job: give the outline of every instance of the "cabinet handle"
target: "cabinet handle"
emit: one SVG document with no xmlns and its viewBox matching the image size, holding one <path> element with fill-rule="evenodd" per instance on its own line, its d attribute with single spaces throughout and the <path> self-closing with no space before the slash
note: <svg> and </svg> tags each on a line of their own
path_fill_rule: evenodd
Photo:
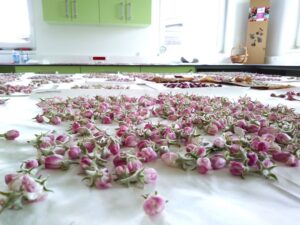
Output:
<svg viewBox="0 0 300 225">
<path fill-rule="evenodd" d="M 69 0 L 65 0 L 65 15 L 67 19 L 69 16 Z"/>
<path fill-rule="evenodd" d="M 78 14 L 77 16 L 77 1 L 75 0 L 73 2 L 73 6 L 74 18 L 77 18 Z"/>
<path fill-rule="evenodd" d="M 131 20 L 132 18 L 131 4 L 132 3 L 127 3 L 127 20 Z"/>
<path fill-rule="evenodd" d="M 120 3 L 119 4 L 119 19 L 122 20 L 124 19 L 124 3 L 122 2 Z"/>
</svg>

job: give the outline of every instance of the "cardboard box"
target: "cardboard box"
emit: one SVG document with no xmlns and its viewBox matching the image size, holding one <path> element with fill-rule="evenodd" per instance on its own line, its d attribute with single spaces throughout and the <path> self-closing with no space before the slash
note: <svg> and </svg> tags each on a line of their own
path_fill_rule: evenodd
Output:
<svg viewBox="0 0 300 225">
<path fill-rule="evenodd" d="M 251 0 L 250 3 L 249 13 L 248 20 L 247 41 L 248 57 L 246 64 L 264 64 L 265 62 L 267 38 L 269 20 L 270 10 L 270 0 Z"/>
</svg>

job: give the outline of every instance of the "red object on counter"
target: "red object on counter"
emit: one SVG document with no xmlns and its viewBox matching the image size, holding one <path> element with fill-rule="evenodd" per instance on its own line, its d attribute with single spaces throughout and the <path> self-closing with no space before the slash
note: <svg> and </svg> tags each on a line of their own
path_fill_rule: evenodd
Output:
<svg viewBox="0 0 300 225">
<path fill-rule="evenodd" d="M 95 60 L 106 60 L 106 57 L 102 56 L 93 56 L 92 59 Z"/>
</svg>

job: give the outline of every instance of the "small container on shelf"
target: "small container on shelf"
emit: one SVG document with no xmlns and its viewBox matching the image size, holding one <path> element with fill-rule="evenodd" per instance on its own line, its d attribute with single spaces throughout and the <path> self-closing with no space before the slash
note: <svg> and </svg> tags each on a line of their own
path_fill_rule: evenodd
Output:
<svg viewBox="0 0 300 225">
<path fill-rule="evenodd" d="M 240 63 L 242 64 L 247 62 L 248 54 L 248 52 L 247 47 L 242 47 L 241 45 L 237 47 L 233 47 L 231 51 L 231 58 L 230 56 L 232 63 Z"/>
</svg>

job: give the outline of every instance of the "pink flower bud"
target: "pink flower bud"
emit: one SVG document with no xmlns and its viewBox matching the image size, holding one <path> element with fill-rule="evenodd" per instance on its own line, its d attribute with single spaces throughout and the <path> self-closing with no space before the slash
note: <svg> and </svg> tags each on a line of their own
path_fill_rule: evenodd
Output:
<svg viewBox="0 0 300 225">
<path fill-rule="evenodd" d="M 56 137 L 56 143 L 59 144 L 67 142 L 69 139 L 70 138 L 66 135 L 60 135 Z"/>
<path fill-rule="evenodd" d="M 106 116 L 105 115 L 102 119 L 102 123 L 105 124 L 111 124 L 112 123 L 112 119 L 110 117 Z"/>
<path fill-rule="evenodd" d="M 29 160 L 25 162 L 25 168 L 28 169 L 33 169 L 38 167 L 39 165 L 38 161 L 35 159 L 31 159 L 33 160 Z"/>
<path fill-rule="evenodd" d="M 115 168 L 116 174 L 118 177 L 124 177 L 128 176 L 129 172 L 129 170 L 126 165 L 120 165 L 122 166 L 118 166 Z"/>
<path fill-rule="evenodd" d="M 18 175 L 16 174 L 9 174 L 5 175 L 5 182 L 8 186 L 13 180 L 15 180 Z"/>
<path fill-rule="evenodd" d="M 173 152 L 167 152 L 163 154 L 162 153 L 161 158 L 162 162 L 166 165 L 170 167 L 176 167 L 177 165 L 176 161 L 179 157 L 178 154 L 177 154 Z"/>
<path fill-rule="evenodd" d="M 55 116 L 51 118 L 50 121 L 53 125 L 58 125 L 62 123 L 60 122 L 62 122 L 60 117 L 56 116 Z"/>
<path fill-rule="evenodd" d="M 146 214 L 150 216 L 155 216 L 159 214 L 164 210 L 165 206 L 165 202 L 164 198 L 158 195 L 154 195 L 156 196 L 152 196 L 145 200 L 144 205 L 143 203 L 143 208 Z"/>
<path fill-rule="evenodd" d="M 95 187 L 99 189 L 106 189 L 111 187 L 112 186 L 111 181 L 112 183 L 112 177 L 107 168 L 102 168 L 100 172 L 101 172 L 101 176 L 96 177 L 95 182 Z"/>
<path fill-rule="evenodd" d="M 76 134 L 81 126 L 79 122 L 74 122 L 71 127 L 71 130 L 73 134 Z"/>
<path fill-rule="evenodd" d="M 230 145 L 229 149 L 231 154 L 238 154 L 240 151 L 240 145 L 236 144 L 231 144 L 233 145 Z"/>
<path fill-rule="evenodd" d="M 95 147 L 95 143 L 91 141 L 87 141 L 83 143 L 83 147 L 89 152 L 87 153 L 92 153 L 94 151 Z"/>
<path fill-rule="evenodd" d="M 259 126 L 254 124 L 251 124 L 246 127 L 247 132 L 251 133 L 255 133 L 259 131 L 260 129 L 260 127 Z"/>
<path fill-rule="evenodd" d="M 210 158 L 212 168 L 215 170 L 221 169 L 225 167 L 226 163 L 226 161 L 223 157 L 219 156 L 214 156 Z"/>
<path fill-rule="evenodd" d="M 27 175 L 24 175 L 22 178 L 22 184 L 24 191 L 28 192 L 33 193 L 38 191 L 38 187 L 39 187 L 37 182 L 31 177 Z"/>
<path fill-rule="evenodd" d="M 276 121 L 278 118 L 276 114 L 275 113 L 271 113 L 268 115 L 268 119 L 271 121 Z"/>
<path fill-rule="evenodd" d="M 91 119 L 93 116 L 94 112 L 91 110 L 85 110 L 87 111 L 83 112 L 83 116 L 86 118 Z"/>
<path fill-rule="evenodd" d="M 66 149 L 64 148 L 57 148 L 59 149 L 55 149 L 54 152 L 56 154 L 64 156 L 66 151 Z"/>
<path fill-rule="evenodd" d="M 247 125 L 246 121 L 244 120 L 239 120 L 236 122 L 236 126 L 242 128 L 242 129 L 246 129 Z"/>
<path fill-rule="evenodd" d="M 125 134 L 128 130 L 129 128 L 127 126 L 123 125 L 122 124 L 116 134 L 118 137 L 124 136 L 122 135 Z"/>
<path fill-rule="evenodd" d="M 272 158 L 276 161 L 280 162 L 285 163 L 287 162 L 291 155 L 291 153 L 287 152 L 275 152 L 272 154 Z"/>
<path fill-rule="evenodd" d="M 239 176 L 243 175 L 244 171 L 244 167 L 243 163 L 235 161 L 232 161 L 230 165 L 230 173 L 235 176 Z"/>
<path fill-rule="evenodd" d="M 280 144 L 288 144 L 291 140 L 291 138 L 288 134 L 284 133 L 278 133 L 276 137 L 276 142 Z"/>
<path fill-rule="evenodd" d="M 276 136 L 278 132 L 278 129 L 273 127 L 263 127 L 259 130 L 258 134 L 259 136 L 263 136 L 265 134 L 271 134 Z"/>
<path fill-rule="evenodd" d="M 176 140 L 176 134 L 173 132 L 168 132 L 165 137 L 167 139 L 172 140 Z"/>
<path fill-rule="evenodd" d="M 81 157 L 80 163 L 80 167 L 83 171 L 87 169 L 91 166 L 93 162 L 89 157 L 85 156 Z"/>
<path fill-rule="evenodd" d="M 269 159 L 265 159 L 262 161 L 262 165 L 266 168 L 269 168 L 273 166 L 274 165 L 272 161 Z"/>
<path fill-rule="evenodd" d="M 148 140 L 142 140 L 138 142 L 137 146 L 140 151 L 142 148 L 149 147 L 151 146 L 152 142 Z"/>
<path fill-rule="evenodd" d="M 270 143 L 265 141 L 260 141 L 259 143 L 258 141 L 257 148 L 256 150 L 259 151 L 264 152 L 268 152 L 270 145 Z"/>
<path fill-rule="evenodd" d="M 191 136 L 194 130 L 192 127 L 185 127 L 183 130 L 182 134 L 184 137 Z"/>
<path fill-rule="evenodd" d="M 46 156 L 44 162 L 45 169 L 58 169 L 62 168 L 62 167 L 64 163 L 64 157 L 60 155 L 53 155 L 49 156 Z"/>
<path fill-rule="evenodd" d="M 74 147 L 70 147 L 67 153 L 69 158 L 72 160 L 75 160 L 79 158 L 81 153 L 81 149 L 79 147 L 73 146 Z"/>
<path fill-rule="evenodd" d="M 217 134 L 219 131 L 218 127 L 214 124 L 211 123 L 207 128 L 206 131 L 209 135 L 213 135 L 213 136 Z"/>
<path fill-rule="evenodd" d="M 98 110 L 100 112 L 106 112 L 108 108 L 109 105 L 107 104 L 109 103 L 103 102 L 99 105 Z"/>
<path fill-rule="evenodd" d="M 117 143 L 111 143 L 108 147 L 108 148 L 111 153 L 111 154 L 116 155 L 118 155 L 120 152 L 120 145 Z"/>
<path fill-rule="evenodd" d="M 208 113 L 213 111 L 212 107 L 210 106 L 206 106 L 203 108 L 203 112 Z"/>
<path fill-rule="evenodd" d="M 5 139 L 8 140 L 14 140 L 18 137 L 19 137 L 20 134 L 19 131 L 15 130 L 11 130 L 7 131 L 4 135 Z"/>
<path fill-rule="evenodd" d="M 37 115 L 35 118 L 36 122 L 41 123 L 45 122 L 44 121 L 44 119 L 42 115 Z"/>
<path fill-rule="evenodd" d="M 113 163 L 115 167 L 119 166 L 126 165 L 127 161 L 125 157 L 121 157 L 120 155 L 116 155 L 113 160 Z"/>
<path fill-rule="evenodd" d="M 157 154 L 153 149 L 152 147 L 147 147 L 145 148 L 144 148 L 139 151 L 138 150 L 137 156 L 141 158 L 143 160 L 141 161 L 147 162 L 151 162 L 156 160 L 157 158 Z"/>
<path fill-rule="evenodd" d="M 197 171 L 201 174 L 205 174 L 210 170 L 212 169 L 211 162 L 209 159 L 210 158 L 205 157 L 203 158 L 199 158 L 197 161 Z"/>
<path fill-rule="evenodd" d="M 214 138 L 213 146 L 217 148 L 224 148 L 225 146 L 225 140 L 219 137 L 215 139 Z"/>
<path fill-rule="evenodd" d="M 196 148 L 194 152 L 195 153 L 197 157 L 204 157 L 204 156 L 206 153 L 206 148 L 204 146 L 200 146 Z"/>
<path fill-rule="evenodd" d="M 137 145 L 138 141 L 136 136 L 132 135 L 128 135 L 125 139 L 124 142 L 124 146 L 127 147 L 135 147 Z"/>
<path fill-rule="evenodd" d="M 155 169 L 151 168 L 148 168 L 144 169 L 144 180 L 146 184 L 155 184 L 157 180 L 158 176 L 157 171 Z"/>
<path fill-rule="evenodd" d="M 295 157 L 297 156 L 292 155 L 290 155 L 286 163 L 287 166 L 296 167 L 300 166 L 299 165 L 299 159 Z"/>
<path fill-rule="evenodd" d="M 197 147 L 197 145 L 193 144 L 188 144 L 186 147 L 186 152 L 194 152 L 194 151 Z"/>
<path fill-rule="evenodd" d="M 137 159 L 133 160 L 132 160 L 127 163 L 127 168 L 128 168 L 130 173 L 134 173 L 135 172 L 143 167 L 143 165 L 141 161 Z"/>
<path fill-rule="evenodd" d="M 248 162 L 248 166 L 252 166 L 256 165 L 257 161 L 258 161 L 258 157 L 256 153 L 254 152 L 248 152 L 247 154 Z"/>
</svg>

